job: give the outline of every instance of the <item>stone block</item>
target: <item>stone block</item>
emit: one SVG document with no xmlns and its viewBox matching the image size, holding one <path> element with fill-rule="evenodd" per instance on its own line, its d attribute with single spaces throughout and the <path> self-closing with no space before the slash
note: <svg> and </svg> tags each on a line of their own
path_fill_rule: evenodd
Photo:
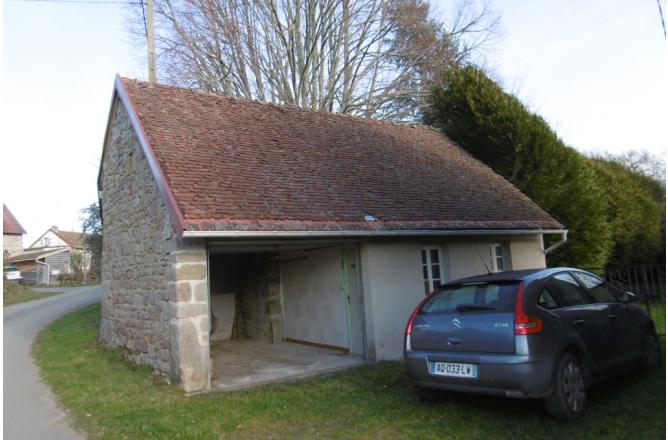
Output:
<svg viewBox="0 0 668 440">
<path fill-rule="evenodd" d="M 178 365 L 179 379 L 183 388 L 187 392 L 191 392 L 204 391 L 210 387 L 210 370 L 209 349 L 208 344 L 201 344 L 198 332 L 192 320 L 180 320 L 178 324 Z"/>
<path fill-rule="evenodd" d="M 175 252 L 173 256 L 175 263 L 206 263 L 207 259 L 206 251 L 203 249 L 193 249 L 191 250 L 180 250 Z"/>
<path fill-rule="evenodd" d="M 191 296 L 192 290 L 190 282 L 177 282 L 175 290 L 175 301 L 191 301 Z"/>
<path fill-rule="evenodd" d="M 176 267 L 176 280 L 201 280 L 206 278 L 206 264 L 181 264 Z"/>
<path fill-rule="evenodd" d="M 180 319 L 193 317 L 206 316 L 208 317 L 208 305 L 205 303 L 170 303 L 171 314 L 175 318 Z"/>
<path fill-rule="evenodd" d="M 194 293 L 194 300 L 197 301 L 207 301 L 208 299 L 208 287 L 206 282 L 200 282 L 195 284 L 193 289 Z"/>
</svg>

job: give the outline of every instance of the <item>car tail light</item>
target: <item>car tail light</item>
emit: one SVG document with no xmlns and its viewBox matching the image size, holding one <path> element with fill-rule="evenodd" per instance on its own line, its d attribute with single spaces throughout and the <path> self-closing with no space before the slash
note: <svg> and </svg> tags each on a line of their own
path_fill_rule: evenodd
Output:
<svg viewBox="0 0 668 440">
<path fill-rule="evenodd" d="M 405 331 L 405 335 L 411 335 L 413 328 L 413 322 L 419 312 L 423 306 L 434 294 L 438 289 L 435 289 L 422 300 L 414 310 L 411 315 L 407 323 Z"/>
<path fill-rule="evenodd" d="M 524 309 L 524 284 L 523 282 L 519 284 L 516 301 L 515 310 L 515 335 L 524 335 L 540 333 L 543 329 L 543 323 L 541 319 L 527 314 Z"/>
<path fill-rule="evenodd" d="M 426 302 L 439 290 L 437 288 L 424 298 L 413 311 L 406 325 L 405 334 L 405 349 L 408 351 L 412 350 L 411 340 L 411 336 L 413 329 L 413 323 L 417 315 Z"/>
</svg>

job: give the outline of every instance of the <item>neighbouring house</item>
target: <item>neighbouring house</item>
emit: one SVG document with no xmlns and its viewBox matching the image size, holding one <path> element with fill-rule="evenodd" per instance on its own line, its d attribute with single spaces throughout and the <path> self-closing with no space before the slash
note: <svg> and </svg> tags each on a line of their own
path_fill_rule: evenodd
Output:
<svg viewBox="0 0 668 440">
<path fill-rule="evenodd" d="M 560 234 L 563 244 L 567 231 L 518 189 L 435 130 L 421 125 L 406 125 L 236 99 L 116 77 L 98 182 L 104 225 L 101 338 L 108 345 L 122 347 L 134 361 L 148 364 L 192 392 L 207 390 L 215 380 L 216 344 L 227 339 L 289 345 L 285 341 L 326 348 L 370 361 L 398 359 L 402 355 L 403 331 L 408 316 L 425 294 L 447 280 L 493 270 L 545 267 L 544 234 Z"/>
<path fill-rule="evenodd" d="M 50 284 L 55 283 L 64 276 L 71 275 L 78 271 L 84 280 L 90 269 L 91 254 L 85 242 L 85 237 L 83 233 L 61 230 L 56 226 L 52 226 L 28 247 L 20 253 L 11 256 L 7 261 L 13 263 L 21 271 L 24 284 Z"/>
<path fill-rule="evenodd" d="M 16 218 L 7 207 L 7 206 L 3 204 L 3 257 L 14 255 L 22 252 L 23 248 L 23 235 L 27 233 Z"/>
<path fill-rule="evenodd" d="M 58 279 L 58 275 L 69 272 L 70 256 L 70 249 L 66 247 L 43 249 L 22 252 L 11 256 L 4 261 L 15 266 L 21 273 L 23 284 L 43 284 L 47 285 L 55 283 Z"/>
<path fill-rule="evenodd" d="M 91 261 L 91 252 L 87 243 L 85 234 L 80 232 L 60 230 L 57 226 L 52 226 L 29 246 L 26 250 L 43 250 L 65 248 L 69 250 L 71 256 L 76 256 L 76 262 L 80 271 L 86 274 L 90 271 Z M 70 260 L 70 264 L 63 273 L 72 273 L 75 269 L 72 265 L 74 261 Z"/>
</svg>

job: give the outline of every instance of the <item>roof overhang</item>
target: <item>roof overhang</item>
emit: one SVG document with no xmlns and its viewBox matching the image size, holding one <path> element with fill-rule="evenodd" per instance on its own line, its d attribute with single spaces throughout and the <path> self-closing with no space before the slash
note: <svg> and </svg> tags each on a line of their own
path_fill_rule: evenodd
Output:
<svg viewBox="0 0 668 440">
<path fill-rule="evenodd" d="M 520 229 L 516 230 L 389 230 L 357 231 L 183 231 L 182 238 L 215 238 L 219 239 L 268 238 L 332 238 L 393 237 L 448 236 L 502 236 L 517 235 L 562 234 L 568 231 L 564 229 Z"/>
<path fill-rule="evenodd" d="M 61 248 L 53 249 L 42 251 L 37 251 L 19 254 L 14 255 L 7 258 L 5 262 L 11 263 L 15 263 L 29 261 L 36 261 L 41 259 L 47 257 L 61 253 L 69 250 L 69 247 L 63 247 Z"/>
</svg>

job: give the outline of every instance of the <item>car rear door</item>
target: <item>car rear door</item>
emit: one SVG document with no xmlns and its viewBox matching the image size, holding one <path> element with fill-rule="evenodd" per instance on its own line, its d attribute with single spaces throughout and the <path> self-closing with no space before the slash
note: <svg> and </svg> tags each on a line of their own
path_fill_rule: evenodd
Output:
<svg viewBox="0 0 668 440">
<path fill-rule="evenodd" d="M 486 353 L 515 353 L 514 320 L 514 303 L 518 282 L 505 283 L 484 283 L 454 286 L 446 286 L 425 303 L 413 322 L 411 341 L 412 349 L 427 351 Z"/>
<path fill-rule="evenodd" d="M 614 353 L 610 346 L 613 342 L 611 330 L 608 305 L 596 303 L 587 292 L 569 272 L 563 272 L 553 276 L 545 283 L 544 287 L 558 303 L 559 308 L 550 311 L 561 319 L 562 325 L 574 331 L 585 346 L 592 362 L 592 367 L 596 370 L 608 368 L 614 359 Z"/>
</svg>

